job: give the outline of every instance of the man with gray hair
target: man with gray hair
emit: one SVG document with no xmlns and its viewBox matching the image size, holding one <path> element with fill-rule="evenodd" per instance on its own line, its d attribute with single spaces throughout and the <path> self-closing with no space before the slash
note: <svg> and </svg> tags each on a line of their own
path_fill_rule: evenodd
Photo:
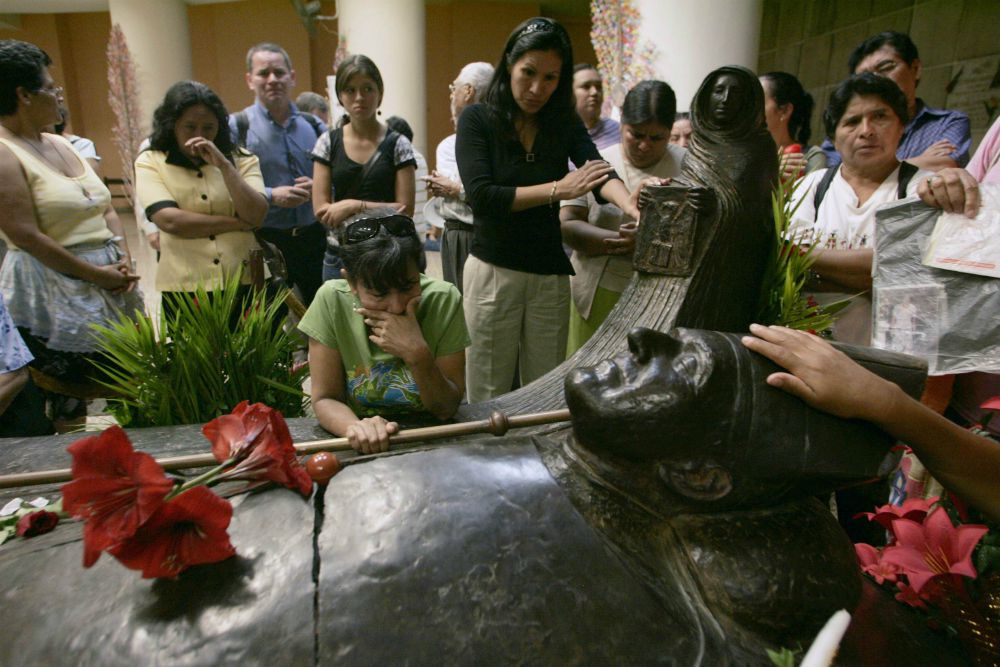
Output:
<svg viewBox="0 0 1000 667">
<path fill-rule="evenodd" d="M 309 114 L 302 113 L 292 101 L 291 93 L 296 83 L 296 75 L 286 51 L 279 44 L 258 43 L 249 49 L 246 59 L 246 83 L 255 96 L 254 104 L 230 116 L 229 123 L 234 141 L 259 157 L 269 209 L 259 236 L 276 246 L 284 256 L 290 283 L 298 287 L 304 303 L 308 305 L 322 282 L 322 266 L 326 245 L 326 231 L 314 216 L 311 197 L 312 179 L 311 152 L 317 140 L 328 128 L 322 121 Z"/>
<path fill-rule="evenodd" d="M 329 106 L 326 99 L 320 94 L 310 91 L 304 91 L 296 98 L 295 103 L 300 112 L 311 114 L 326 124 L 330 125 L 329 116 Z"/>
<path fill-rule="evenodd" d="M 445 220 L 441 246 L 441 260 L 443 277 L 462 291 L 463 271 L 471 244 L 473 231 L 473 216 L 471 207 L 466 203 L 465 192 L 460 179 L 455 152 L 456 135 L 453 133 L 440 142 L 436 150 L 436 169 L 426 178 L 428 193 L 434 197 L 431 202 L 435 213 Z M 449 85 L 452 122 L 456 125 L 461 112 L 468 106 L 481 100 L 489 85 L 494 72 L 493 66 L 484 62 L 474 62 L 463 67 L 455 81 Z"/>
</svg>

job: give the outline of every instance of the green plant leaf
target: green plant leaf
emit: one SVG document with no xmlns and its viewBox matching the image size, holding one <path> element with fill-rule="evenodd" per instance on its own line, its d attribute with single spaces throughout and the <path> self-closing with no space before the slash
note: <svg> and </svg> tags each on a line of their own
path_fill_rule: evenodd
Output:
<svg viewBox="0 0 1000 667">
<path fill-rule="evenodd" d="M 792 239 L 791 226 L 794 214 L 802 200 L 792 203 L 793 195 L 802 182 L 801 178 L 796 182 L 779 183 L 772 195 L 772 212 L 775 231 L 775 246 L 771 249 L 763 277 L 761 291 L 758 301 L 756 321 L 766 325 L 776 324 L 792 328 L 822 333 L 830 329 L 839 312 L 850 303 L 850 299 L 822 306 L 811 301 L 803 291 L 809 276 L 809 270 L 815 260 L 813 256 L 814 244 L 801 244 L 802 238 Z"/>
<path fill-rule="evenodd" d="M 772 663 L 777 667 L 795 667 L 796 663 L 796 654 L 798 653 L 787 648 L 783 648 L 779 651 L 775 651 L 767 648 L 767 654 Z"/>
<path fill-rule="evenodd" d="M 298 340 L 280 327 L 284 292 L 267 295 L 242 288 L 236 275 L 218 290 L 210 292 L 203 287 L 177 300 L 172 318 L 160 315 L 157 327 L 149 316 L 138 316 L 135 322 L 126 319 L 93 328 L 99 337 L 100 367 L 108 378 L 102 383 L 118 395 L 108 403 L 113 414 L 123 426 L 157 426 L 205 422 L 227 412 L 243 400 L 266 402 L 289 418 L 304 414 L 304 395 L 300 388 L 309 370 L 292 370 L 292 356 Z"/>
</svg>

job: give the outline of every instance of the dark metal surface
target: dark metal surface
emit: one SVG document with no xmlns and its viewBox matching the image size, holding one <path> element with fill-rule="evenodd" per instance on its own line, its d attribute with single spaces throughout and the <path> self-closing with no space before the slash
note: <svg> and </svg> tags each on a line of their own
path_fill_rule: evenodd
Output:
<svg viewBox="0 0 1000 667">
<path fill-rule="evenodd" d="M 81 524 L 65 525 L 46 535 L 5 544 L 0 551 L 0 664 L 6 667 L 44 667 L 63 665 L 107 667 L 149 665 L 312 665 L 314 657 L 313 585 L 310 578 L 313 562 L 312 536 L 314 520 L 312 503 L 289 491 L 279 490 L 246 497 L 237 505 L 229 531 L 239 556 L 214 565 L 191 568 L 176 580 L 143 580 L 138 572 L 127 570 L 105 554 L 91 570 L 82 569 Z"/>
<path fill-rule="evenodd" d="M 687 276 L 691 274 L 694 256 L 698 214 L 691 199 L 691 188 L 671 185 L 655 187 L 645 199 L 640 224 L 639 241 L 642 252 L 637 254 L 634 260 L 636 270 L 671 276 Z"/>
<path fill-rule="evenodd" d="M 320 576 L 320 662 L 365 665 L 499 664 L 697 664 L 702 636 L 693 613 L 682 615 L 663 608 L 649 591 L 626 570 L 573 508 L 547 471 L 530 440 L 509 437 L 502 447 L 480 444 L 390 457 L 349 468 L 335 478 L 325 494 L 326 515 L 318 542 L 323 561 Z"/>
<path fill-rule="evenodd" d="M 670 335 L 639 328 L 629 334 L 630 351 L 594 366 L 578 368 L 565 378 L 566 394 L 580 456 L 587 460 L 592 474 L 660 513 L 712 512 L 779 505 L 783 501 L 820 494 L 888 474 L 887 452 L 893 440 L 867 422 L 840 419 L 808 407 L 804 402 L 766 383 L 767 375 L 779 369 L 768 360 L 744 348 L 739 335 L 678 328 Z M 916 392 L 921 387 L 926 368 L 921 361 L 898 354 L 866 352 L 863 359 L 868 367 Z"/>
</svg>

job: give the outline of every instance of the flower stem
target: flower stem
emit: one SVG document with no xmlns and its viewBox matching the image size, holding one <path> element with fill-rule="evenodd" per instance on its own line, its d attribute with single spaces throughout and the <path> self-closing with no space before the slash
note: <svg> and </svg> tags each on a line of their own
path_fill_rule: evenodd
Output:
<svg viewBox="0 0 1000 667">
<path fill-rule="evenodd" d="M 236 458 L 230 458 L 219 465 L 193 478 L 174 488 L 163 500 L 168 501 L 182 493 L 190 489 L 200 485 L 206 485 L 227 468 L 235 464 Z"/>
</svg>

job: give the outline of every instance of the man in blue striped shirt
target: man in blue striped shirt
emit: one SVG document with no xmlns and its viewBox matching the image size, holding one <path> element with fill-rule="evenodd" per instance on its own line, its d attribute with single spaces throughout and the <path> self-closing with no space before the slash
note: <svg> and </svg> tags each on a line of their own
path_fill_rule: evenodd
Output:
<svg viewBox="0 0 1000 667">
<path fill-rule="evenodd" d="M 869 38 L 855 48 L 849 60 L 849 71 L 853 74 L 870 72 L 884 76 L 894 81 L 906 96 L 910 120 L 906 126 L 897 151 L 897 157 L 926 170 L 937 171 L 946 167 L 964 167 L 968 162 L 971 143 L 970 123 L 967 115 L 959 111 L 931 108 L 915 94 L 921 76 L 922 66 L 916 47 L 908 35 L 893 31 L 886 31 Z M 830 168 L 840 164 L 841 158 L 828 138 L 822 145 Z"/>
<path fill-rule="evenodd" d="M 251 47 L 247 55 L 246 85 L 255 93 L 255 103 L 238 113 L 230 116 L 230 127 L 234 140 L 259 158 L 269 206 L 268 214 L 259 233 L 266 240 L 275 244 L 284 256 L 290 283 L 298 288 L 307 307 L 322 282 L 322 267 L 326 244 L 326 231 L 314 216 L 311 197 L 312 181 L 312 163 L 310 155 L 318 137 L 328 129 L 323 122 L 310 115 L 301 113 L 292 101 L 291 93 L 296 81 L 287 51 L 274 43 L 262 43 Z"/>
</svg>

